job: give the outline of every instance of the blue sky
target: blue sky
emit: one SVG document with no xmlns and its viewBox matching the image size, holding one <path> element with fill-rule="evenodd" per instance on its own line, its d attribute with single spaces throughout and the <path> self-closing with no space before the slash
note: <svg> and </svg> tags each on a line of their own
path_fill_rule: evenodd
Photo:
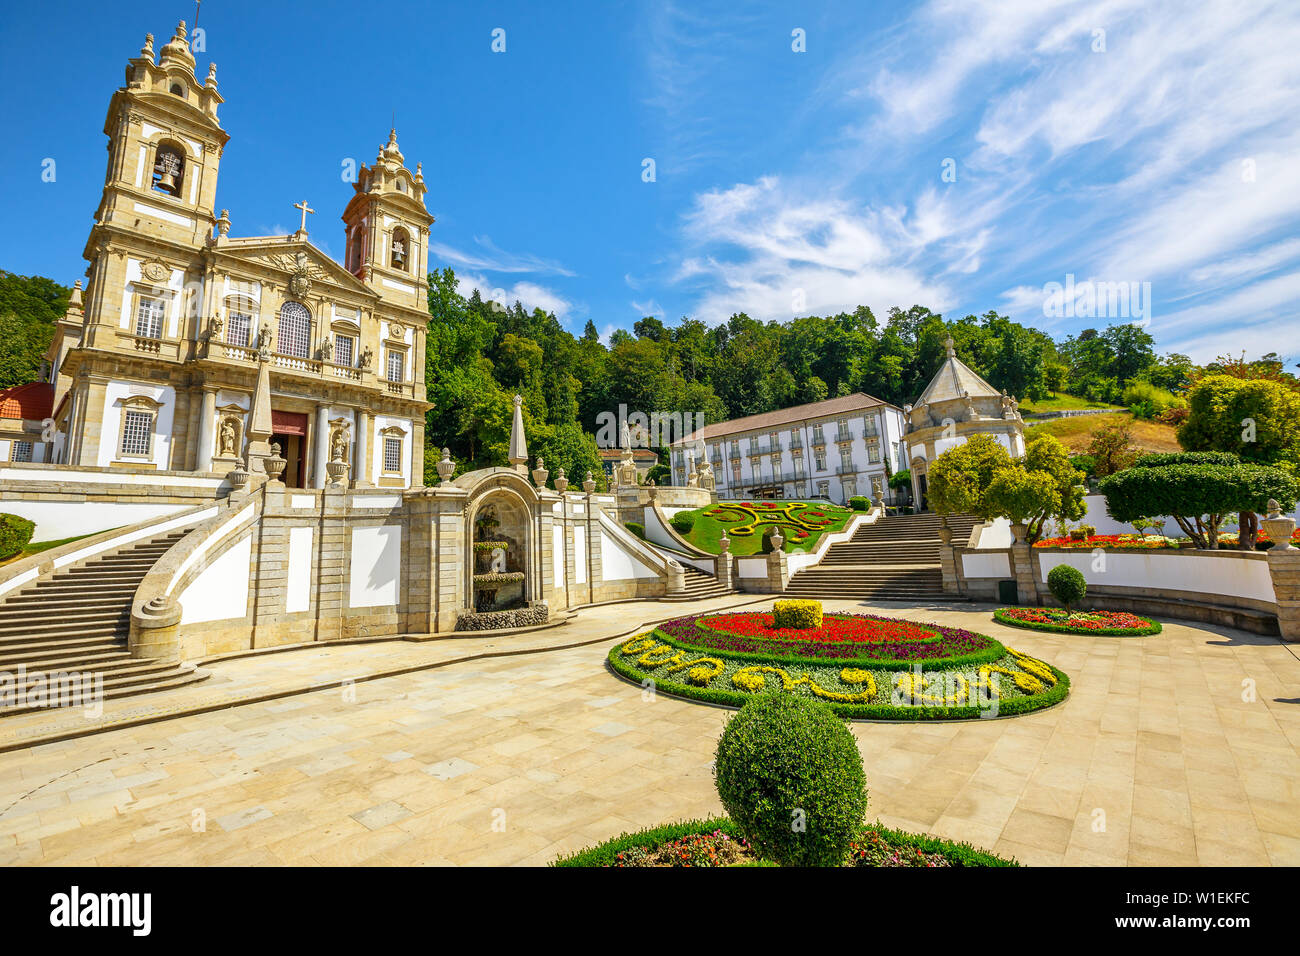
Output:
<svg viewBox="0 0 1300 956">
<path fill-rule="evenodd" d="M 1047 283 L 1150 283 L 1149 327 L 1161 351 L 1179 350 L 1202 362 L 1227 352 L 1300 354 L 1300 126 L 1300 7 L 1293 3 L 1010 2 L 856 3 L 436 3 L 392 7 L 207 0 L 198 19 L 207 42 L 198 69 L 215 60 L 229 144 L 223 158 L 217 205 L 229 208 L 235 236 L 288 232 L 297 225 L 296 200 L 312 202 L 312 240 L 336 258 L 343 252 L 344 161 L 372 162 L 394 116 L 408 165 L 422 160 L 434 216 L 432 256 L 487 292 L 554 310 L 576 332 L 590 318 L 604 334 L 646 314 L 720 322 L 735 310 L 771 320 L 870 305 L 882 318 L 891 305 L 923 304 L 953 317 L 996 309 L 1059 336 L 1115 319 L 1044 315 Z M 104 114 L 126 64 L 152 31 L 159 49 L 182 17 L 193 24 L 193 3 L 72 4 L 7 5 L 0 17 L 0 113 L 8 122 L 0 146 L 0 268 L 72 281 L 85 270 L 80 254 L 104 180 Z M 40 179 L 45 159 L 56 162 L 56 182 Z M 505 53 L 490 49 L 496 28 L 505 30 Z M 654 159 L 654 182 L 643 181 L 644 160 Z M 803 31 L 806 52 L 793 50 L 795 29 Z"/>
</svg>

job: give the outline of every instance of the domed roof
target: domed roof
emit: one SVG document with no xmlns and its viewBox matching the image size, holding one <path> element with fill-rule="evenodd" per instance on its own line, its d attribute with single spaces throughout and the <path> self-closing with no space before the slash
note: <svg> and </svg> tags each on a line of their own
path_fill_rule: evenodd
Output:
<svg viewBox="0 0 1300 956">
<path fill-rule="evenodd" d="M 953 339 L 949 336 L 945 341 L 947 357 L 915 404 L 919 406 L 947 401 L 984 398 L 993 398 L 1001 400 L 1001 394 L 968 366 L 956 357 Z"/>
<path fill-rule="evenodd" d="M 192 72 L 196 61 L 190 51 L 186 35 L 186 26 L 185 21 L 179 21 L 174 37 L 161 49 L 159 65 L 165 67 L 174 63 L 178 63 Z"/>
</svg>

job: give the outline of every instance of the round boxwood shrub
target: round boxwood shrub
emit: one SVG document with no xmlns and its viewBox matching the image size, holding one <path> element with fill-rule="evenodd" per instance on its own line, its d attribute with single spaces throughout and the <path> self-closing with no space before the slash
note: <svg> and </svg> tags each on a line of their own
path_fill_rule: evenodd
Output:
<svg viewBox="0 0 1300 956">
<path fill-rule="evenodd" d="M 870 499 L 865 496 L 852 496 L 849 500 L 849 504 L 853 511 L 868 511 L 870 508 Z"/>
<path fill-rule="evenodd" d="M 35 526 L 34 522 L 16 515 L 5 513 L 0 513 L 0 560 L 5 560 L 18 554 L 25 548 L 32 538 Z"/>
<path fill-rule="evenodd" d="M 689 534 L 694 527 L 696 516 L 692 511 L 675 513 L 670 519 L 670 523 L 673 529 L 683 535 Z"/>
<path fill-rule="evenodd" d="M 1070 565 L 1062 564 L 1056 566 L 1049 572 L 1047 582 L 1051 592 L 1067 611 L 1081 602 L 1086 595 L 1086 580 L 1081 571 Z"/>
<path fill-rule="evenodd" d="M 738 823 L 758 853 L 784 866 L 837 866 L 843 862 L 862 825 L 868 799 L 861 756 L 851 731 L 825 704 L 782 692 L 754 697 L 729 721 L 719 741 L 715 763 L 715 784 L 721 800 L 731 818 Z"/>
</svg>

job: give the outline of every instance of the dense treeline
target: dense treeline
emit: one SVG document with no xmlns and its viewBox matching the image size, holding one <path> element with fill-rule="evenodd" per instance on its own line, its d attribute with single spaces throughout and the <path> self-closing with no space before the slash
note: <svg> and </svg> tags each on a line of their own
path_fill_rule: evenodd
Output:
<svg viewBox="0 0 1300 956">
<path fill-rule="evenodd" d="M 0 270 L 0 388 L 31 382 L 39 378 L 42 358 L 53 337 L 55 322 L 65 313 L 71 290 L 47 278 L 38 276 L 26 277 Z"/>
<path fill-rule="evenodd" d="M 430 276 L 430 332 L 427 373 L 430 400 L 438 407 L 429 420 L 429 441 L 472 467 L 504 462 L 513 392 L 524 395 L 531 449 L 576 480 L 589 468 L 599 476 L 591 440 L 600 412 L 616 412 L 621 403 L 633 411 L 702 412 L 709 423 L 861 391 L 901 406 L 916 399 L 944 358 L 944 339 L 951 333 L 958 355 L 997 388 L 1034 401 L 1060 390 L 1102 402 L 1118 401 L 1135 381 L 1167 394 L 1186 386 L 1194 367 L 1189 357 L 1173 354 L 1157 358 L 1151 335 L 1129 324 L 1082 332 L 1057 343 L 1048 335 L 992 312 L 951 321 L 923 307 L 892 308 L 882 321 L 866 306 L 831 316 L 761 322 L 740 312 L 716 328 L 686 317 L 672 327 L 651 316 L 611 335 L 608 347 L 600 342 L 592 320 L 578 338 L 567 332 L 551 314 L 483 301 L 476 291 L 467 299 L 457 294 L 455 274 L 449 269 Z"/>
</svg>

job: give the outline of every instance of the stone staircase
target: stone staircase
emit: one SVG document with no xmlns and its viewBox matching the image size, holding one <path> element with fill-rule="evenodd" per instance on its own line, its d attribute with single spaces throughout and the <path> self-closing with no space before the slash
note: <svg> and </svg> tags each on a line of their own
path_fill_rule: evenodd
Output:
<svg viewBox="0 0 1300 956">
<path fill-rule="evenodd" d="M 663 600 L 672 601 L 691 601 L 714 597 L 723 596 L 736 593 L 735 588 L 727 588 L 722 585 L 715 576 L 683 563 L 685 575 L 685 586 L 683 591 L 668 596 Z"/>
<path fill-rule="evenodd" d="M 21 667 L 26 673 L 21 699 L 0 702 L 0 715 L 38 709 L 30 700 L 41 681 L 49 688 L 59 687 L 60 680 L 52 675 L 77 674 L 81 679 L 102 680 L 103 700 L 181 686 L 204 679 L 208 675 L 189 665 L 164 664 L 130 657 L 127 648 L 131 606 L 137 587 L 158 559 L 187 532 L 182 530 L 133 544 L 66 568 L 15 591 L 0 606 L 0 671 L 18 681 Z"/>
<path fill-rule="evenodd" d="M 910 601 L 944 598 L 940 560 L 939 515 L 926 514 L 887 517 L 859 529 L 849 541 L 832 545 L 819 563 L 792 576 L 785 593 L 795 597 Z M 950 515 L 947 520 L 955 542 L 967 540 L 978 519 L 967 515 Z"/>
</svg>

